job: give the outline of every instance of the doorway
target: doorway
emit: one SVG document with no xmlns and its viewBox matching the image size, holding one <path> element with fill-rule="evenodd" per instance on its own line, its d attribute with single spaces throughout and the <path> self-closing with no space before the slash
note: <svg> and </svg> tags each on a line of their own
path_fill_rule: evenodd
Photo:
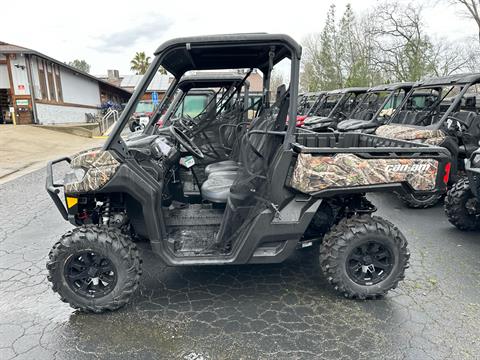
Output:
<svg viewBox="0 0 480 360">
<path fill-rule="evenodd" d="M 4 124 L 11 123 L 13 122 L 10 111 L 10 107 L 12 106 L 11 100 L 8 89 L 0 89 L 0 124 Z"/>
</svg>

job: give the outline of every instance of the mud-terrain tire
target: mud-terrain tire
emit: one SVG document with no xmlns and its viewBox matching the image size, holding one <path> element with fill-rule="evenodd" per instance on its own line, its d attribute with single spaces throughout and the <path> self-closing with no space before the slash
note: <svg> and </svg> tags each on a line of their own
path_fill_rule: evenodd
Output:
<svg viewBox="0 0 480 360">
<path fill-rule="evenodd" d="M 480 229 L 480 221 L 475 214 L 469 213 L 466 206 L 468 201 L 475 197 L 470 188 L 468 178 L 462 178 L 454 184 L 448 192 L 445 201 L 444 210 L 449 222 L 461 230 L 467 231 L 471 231 Z"/>
<path fill-rule="evenodd" d="M 138 250 L 133 242 L 118 229 L 104 226 L 94 226 L 90 225 L 76 228 L 63 235 L 50 251 L 47 265 L 48 273 L 48 279 L 52 284 L 52 289 L 59 294 L 62 301 L 67 302 L 74 308 L 82 311 L 99 313 L 108 310 L 116 310 L 127 304 L 138 286 L 141 273 L 141 266 L 142 262 Z"/>
<path fill-rule="evenodd" d="M 399 199 L 403 201 L 409 208 L 421 209 L 428 208 L 435 206 L 439 202 L 443 195 L 444 194 L 421 195 L 416 195 L 409 193 L 410 194 L 397 193 Z"/>
<path fill-rule="evenodd" d="M 388 221 L 378 217 L 365 215 L 342 219 L 325 237 L 320 247 L 320 264 L 323 272 L 334 288 L 348 298 L 367 299 L 373 299 L 384 295 L 390 290 L 396 288 L 399 282 L 404 279 L 405 270 L 407 269 L 410 255 L 407 246 L 407 242 L 401 231 Z M 359 264 L 364 262 L 369 275 L 373 277 L 373 272 L 380 274 L 374 279 L 368 280 L 362 266 L 356 270 L 352 270 Z M 363 254 L 367 254 L 372 252 L 371 258 L 365 258 Z M 358 253 L 361 249 L 362 256 Z M 384 251 L 388 256 L 383 256 Z M 363 252 L 363 248 L 368 250 Z M 372 271 L 373 262 L 375 264 Z M 365 264 L 370 263 L 369 267 Z"/>
</svg>

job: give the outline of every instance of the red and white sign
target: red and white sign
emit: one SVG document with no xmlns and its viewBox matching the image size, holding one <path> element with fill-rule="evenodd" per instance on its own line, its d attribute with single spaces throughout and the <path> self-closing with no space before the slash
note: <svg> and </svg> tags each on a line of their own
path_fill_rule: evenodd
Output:
<svg viewBox="0 0 480 360">
<path fill-rule="evenodd" d="M 18 85 L 18 90 L 24 91 L 25 89 L 25 85 Z"/>
</svg>

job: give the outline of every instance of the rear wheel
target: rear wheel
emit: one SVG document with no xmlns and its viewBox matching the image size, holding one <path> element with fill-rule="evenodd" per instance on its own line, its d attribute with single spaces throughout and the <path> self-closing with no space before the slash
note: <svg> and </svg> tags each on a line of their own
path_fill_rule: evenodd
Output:
<svg viewBox="0 0 480 360">
<path fill-rule="evenodd" d="M 364 215 L 341 220 L 325 237 L 320 247 L 320 263 L 323 271 L 332 285 L 346 297 L 364 299 L 375 298 L 383 295 L 397 286 L 404 277 L 405 270 L 408 268 L 409 254 L 405 237 L 393 224 L 381 218 Z"/>
<path fill-rule="evenodd" d="M 442 194 L 420 195 L 416 195 L 409 193 L 411 194 L 398 194 L 398 196 L 408 207 L 413 208 L 429 208 L 435 206 L 443 196 Z"/>
<path fill-rule="evenodd" d="M 136 246 L 130 241 L 129 237 L 121 233 L 119 229 L 111 228 L 104 226 L 83 226 L 68 232 L 55 244 L 49 254 L 47 265 L 49 272 L 48 279 L 52 284 L 53 290 L 58 293 L 63 301 L 69 303 L 73 308 L 88 312 L 101 312 L 107 310 L 115 310 L 127 304 L 138 285 L 141 272 L 141 260 Z"/>
<path fill-rule="evenodd" d="M 480 229 L 480 206 L 477 199 L 472 192 L 467 178 L 462 178 L 457 182 L 456 182 L 448 192 L 445 201 L 444 209 L 449 222 L 451 223 L 459 229 L 469 231 Z"/>
</svg>

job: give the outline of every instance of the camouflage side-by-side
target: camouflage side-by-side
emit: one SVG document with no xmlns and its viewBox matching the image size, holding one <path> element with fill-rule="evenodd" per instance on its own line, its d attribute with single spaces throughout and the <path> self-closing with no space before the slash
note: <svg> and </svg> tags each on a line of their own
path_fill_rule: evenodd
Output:
<svg viewBox="0 0 480 360">
<path fill-rule="evenodd" d="M 352 154 L 338 154 L 334 156 L 313 156 L 309 154 L 299 154 L 290 183 L 290 186 L 304 193 L 314 193 L 329 188 L 350 187 L 405 182 L 408 182 L 414 190 L 426 191 L 435 189 L 438 163 L 435 159 L 364 159 Z"/>
<path fill-rule="evenodd" d="M 99 189 L 106 184 L 116 171 L 120 163 L 114 158 L 110 152 L 106 151 L 88 151 L 79 154 L 73 158 L 70 165 L 72 169 L 84 169 L 86 172 L 82 180 L 75 182 L 66 183 L 64 186 L 65 193 L 77 193 L 94 191 Z"/>
<path fill-rule="evenodd" d="M 400 125 L 385 125 L 378 127 L 375 134 L 379 136 L 388 138 L 411 141 L 419 142 L 432 145 L 436 145 L 440 144 L 444 141 L 446 137 L 445 133 L 441 130 L 436 130 L 421 128 L 412 127 Z"/>
</svg>

